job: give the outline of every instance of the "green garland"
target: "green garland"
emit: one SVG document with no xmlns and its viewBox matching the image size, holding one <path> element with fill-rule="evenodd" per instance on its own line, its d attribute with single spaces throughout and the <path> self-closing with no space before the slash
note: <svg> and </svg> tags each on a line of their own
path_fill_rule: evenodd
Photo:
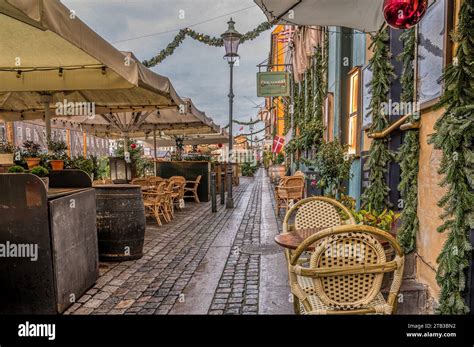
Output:
<svg viewBox="0 0 474 347">
<path fill-rule="evenodd" d="M 390 61 L 389 40 L 389 32 L 387 27 L 378 31 L 372 38 L 372 42 L 368 49 L 373 49 L 373 56 L 369 62 L 369 67 L 372 71 L 373 75 L 370 85 L 371 99 L 369 107 L 372 115 L 372 125 L 370 128 L 370 133 L 383 131 L 388 125 L 388 117 L 383 113 L 382 104 L 388 101 L 388 95 L 392 78 L 396 77 L 393 71 L 393 67 Z M 389 188 L 386 182 L 386 174 L 388 165 L 392 158 L 392 155 L 388 148 L 388 138 L 373 139 L 370 148 L 369 157 L 366 164 L 365 169 L 369 171 L 369 185 L 362 195 L 363 207 L 368 206 L 369 208 L 379 212 L 390 206 L 388 199 Z"/>
<path fill-rule="evenodd" d="M 417 214 L 418 192 L 418 181 L 417 179 L 419 167 L 418 163 L 420 151 L 419 138 L 419 129 L 406 130 L 403 143 L 398 154 L 398 160 L 400 164 L 401 174 L 401 179 L 398 186 L 403 202 L 403 209 L 401 213 L 401 226 L 397 233 L 397 238 L 404 249 L 406 254 L 413 251 L 416 245 L 416 236 L 419 226 L 419 222 Z M 415 28 L 411 28 L 403 33 L 400 38 L 404 45 L 404 49 L 397 58 L 403 63 L 401 81 L 402 89 L 401 98 L 401 102 L 412 102 L 414 99 L 414 67 L 413 62 L 415 58 L 416 40 Z M 411 114 L 409 118 L 409 122 L 415 122 L 419 116 Z"/>
<path fill-rule="evenodd" d="M 262 120 L 258 119 L 254 121 L 245 122 L 243 121 L 233 120 L 234 125 L 235 124 L 244 125 L 250 126 L 248 125 L 253 125 L 261 121 Z M 229 124 L 228 124 L 225 126 L 221 128 L 225 129 L 229 127 Z"/>
<path fill-rule="evenodd" d="M 197 32 L 189 28 L 184 28 L 179 31 L 172 41 L 168 44 L 166 48 L 162 50 L 155 56 L 148 60 L 141 62 L 147 67 L 153 67 L 160 63 L 169 56 L 173 54 L 183 41 L 188 36 L 195 40 L 213 47 L 219 47 L 223 46 L 223 42 L 222 38 L 214 37 Z M 240 42 L 241 43 L 257 38 L 262 32 L 269 30 L 272 26 L 272 24 L 268 22 L 263 22 L 254 29 L 242 35 Z"/>
<path fill-rule="evenodd" d="M 452 64 L 447 66 L 442 78 L 444 83 L 444 93 L 437 106 L 445 108 L 445 112 L 436 122 L 434 128 L 435 132 L 430 139 L 435 148 L 442 150 L 442 157 L 439 172 L 443 177 L 440 185 L 448 190 L 437 204 L 445 210 L 441 216 L 444 222 L 438 229 L 439 232 L 448 232 L 448 237 L 437 260 L 438 264 L 437 281 L 441 288 L 439 303 L 439 314 L 467 314 L 469 310 L 462 297 L 466 288 L 466 276 L 465 272 L 468 268 L 472 250 L 469 235 L 470 229 L 474 227 L 474 152 L 473 148 L 474 126 L 474 0 L 464 0 L 460 9 L 458 25 L 452 39 L 459 44 Z"/>
</svg>

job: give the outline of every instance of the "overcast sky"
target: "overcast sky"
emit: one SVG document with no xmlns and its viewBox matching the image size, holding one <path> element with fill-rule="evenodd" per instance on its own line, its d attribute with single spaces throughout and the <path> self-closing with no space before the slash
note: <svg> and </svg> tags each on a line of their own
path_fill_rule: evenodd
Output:
<svg viewBox="0 0 474 347">
<path fill-rule="evenodd" d="M 231 15 L 236 23 L 236 28 L 241 34 L 251 30 L 266 19 L 264 15 L 252 0 L 61 0 L 67 7 L 75 11 L 77 16 L 89 26 L 118 49 L 133 51 L 140 60 L 149 59 L 170 43 L 179 30 L 197 23 L 208 22 L 191 27 L 196 31 L 219 37 L 227 28 L 227 20 Z M 187 37 L 174 54 L 152 69 L 157 73 L 169 77 L 180 96 L 191 98 L 196 106 L 210 116 L 221 126 L 228 124 L 228 104 L 229 70 L 227 62 L 223 59 L 224 47 L 211 47 Z M 234 70 L 234 119 L 248 121 L 252 115 L 255 120 L 257 113 L 255 106 L 248 98 L 260 105 L 265 99 L 256 97 L 256 65 L 267 58 L 270 45 L 270 29 L 255 40 L 247 42 L 239 47 L 240 63 Z M 126 41 L 125 40 L 155 33 L 161 34 Z M 263 124 L 259 123 L 255 129 L 263 128 Z M 240 126 L 234 125 L 234 131 L 238 131 Z M 184 13 L 184 19 L 180 19 L 180 13 Z"/>
</svg>

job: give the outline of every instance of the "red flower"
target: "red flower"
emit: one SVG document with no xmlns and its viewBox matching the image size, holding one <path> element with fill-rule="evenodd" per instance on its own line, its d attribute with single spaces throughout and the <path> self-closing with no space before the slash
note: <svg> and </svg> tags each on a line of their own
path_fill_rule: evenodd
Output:
<svg viewBox="0 0 474 347">
<path fill-rule="evenodd" d="M 312 180 L 310 184 L 311 184 L 312 187 L 315 187 L 317 184 L 317 180 L 313 179 L 315 180 Z"/>
<path fill-rule="evenodd" d="M 130 149 L 134 149 L 138 146 L 134 143 L 132 143 L 130 147 L 132 148 Z"/>
</svg>

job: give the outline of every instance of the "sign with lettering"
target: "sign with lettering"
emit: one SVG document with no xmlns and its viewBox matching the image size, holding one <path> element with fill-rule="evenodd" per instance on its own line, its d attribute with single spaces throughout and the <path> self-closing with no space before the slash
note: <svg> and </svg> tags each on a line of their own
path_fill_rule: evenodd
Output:
<svg viewBox="0 0 474 347">
<path fill-rule="evenodd" d="M 261 72 L 257 73 L 257 96 L 262 97 L 290 96 L 290 81 L 288 72 L 280 72 Z"/>
</svg>

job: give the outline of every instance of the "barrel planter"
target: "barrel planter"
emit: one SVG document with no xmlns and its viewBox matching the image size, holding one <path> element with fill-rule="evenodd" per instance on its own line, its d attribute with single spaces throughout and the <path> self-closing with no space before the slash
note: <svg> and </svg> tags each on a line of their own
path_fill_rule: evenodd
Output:
<svg viewBox="0 0 474 347">
<path fill-rule="evenodd" d="M 97 225 L 99 254 L 99 259 L 103 261 L 123 261 L 137 259 L 143 257 L 143 248 L 146 222 L 144 206 L 141 191 L 141 187 L 137 185 L 117 184 L 96 186 Z"/>
</svg>

